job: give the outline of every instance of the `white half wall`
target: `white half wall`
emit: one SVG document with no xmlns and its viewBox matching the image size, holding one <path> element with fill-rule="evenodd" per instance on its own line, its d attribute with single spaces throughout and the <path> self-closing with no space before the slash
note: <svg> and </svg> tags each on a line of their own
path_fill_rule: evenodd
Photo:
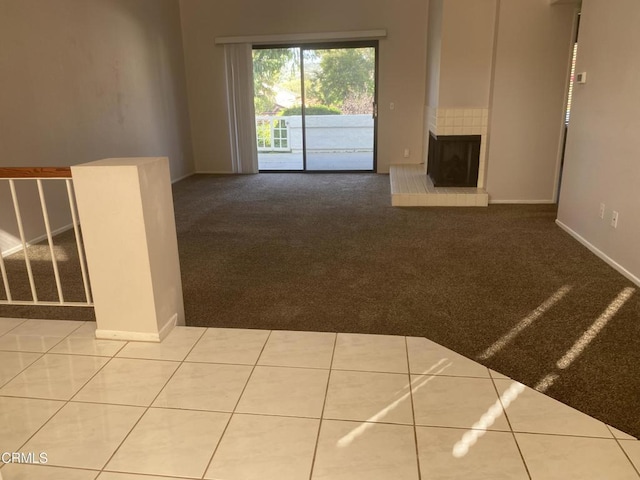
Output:
<svg viewBox="0 0 640 480">
<path fill-rule="evenodd" d="M 182 289 L 168 158 L 117 158 L 100 160 L 72 167 L 76 191 L 79 217 L 82 225 L 84 243 L 94 302 L 97 327 L 96 338 L 159 341 L 176 325 L 185 325 Z"/>
<path fill-rule="evenodd" d="M 583 0 L 576 72 L 587 72 L 587 83 L 575 86 L 557 219 L 582 238 L 586 243 L 622 267 L 636 279 L 640 278 L 640 196 L 638 192 L 640 181 L 640 149 L 638 145 L 640 92 L 640 58 L 632 47 L 640 44 L 640 3 L 636 0 L 618 0 L 611 2 Z M 610 225 L 613 210 L 619 212 L 618 225 L 615 229 Z M 604 218 L 599 218 L 600 203 L 606 204 Z"/>
</svg>

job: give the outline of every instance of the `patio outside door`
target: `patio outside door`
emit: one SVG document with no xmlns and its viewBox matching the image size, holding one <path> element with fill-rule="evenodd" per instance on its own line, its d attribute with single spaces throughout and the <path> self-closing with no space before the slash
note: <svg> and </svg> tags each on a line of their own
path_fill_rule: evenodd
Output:
<svg viewBox="0 0 640 480">
<path fill-rule="evenodd" d="M 255 47 L 253 53 L 256 124 L 259 168 L 261 172 L 275 171 L 342 172 L 374 172 L 376 165 L 376 132 L 377 42 L 354 42 L 346 44 L 329 44 L 288 47 Z"/>
</svg>

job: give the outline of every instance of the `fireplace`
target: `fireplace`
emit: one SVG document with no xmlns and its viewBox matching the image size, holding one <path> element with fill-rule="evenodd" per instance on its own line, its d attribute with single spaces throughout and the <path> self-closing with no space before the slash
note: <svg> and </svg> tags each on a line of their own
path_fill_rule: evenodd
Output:
<svg viewBox="0 0 640 480">
<path fill-rule="evenodd" d="M 431 179 L 435 187 L 477 187 L 481 140 L 481 135 L 443 135 L 437 136 L 430 131 L 427 170 L 427 174 Z"/>
</svg>

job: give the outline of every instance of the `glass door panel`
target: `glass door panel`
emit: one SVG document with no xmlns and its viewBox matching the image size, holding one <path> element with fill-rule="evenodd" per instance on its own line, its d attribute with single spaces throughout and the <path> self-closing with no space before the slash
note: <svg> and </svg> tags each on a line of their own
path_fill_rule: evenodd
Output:
<svg viewBox="0 0 640 480">
<path fill-rule="evenodd" d="M 256 127 L 259 170 L 286 171 L 304 171 L 302 116 L 302 92 L 300 54 L 300 47 L 294 48 L 259 48 L 253 50 L 254 96 L 254 104 L 256 115 Z"/>
<path fill-rule="evenodd" d="M 374 171 L 374 141 L 376 69 L 376 50 L 374 46 L 336 48 L 332 47 L 314 48 L 303 48 L 303 69 L 305 81 L 304 103 L 305 107 L 306 169 L 312 171 Z"/>
</svg>

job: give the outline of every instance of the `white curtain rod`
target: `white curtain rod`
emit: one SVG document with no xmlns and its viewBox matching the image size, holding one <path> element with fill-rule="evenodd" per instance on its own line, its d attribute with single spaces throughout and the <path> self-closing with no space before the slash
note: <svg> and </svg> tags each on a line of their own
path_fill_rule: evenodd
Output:
<svg viewBox="0 0 640 480">
<path fill-rule="evenodd" d="M 215 43 L 220 45 L 231 44 L 248 43 L 254 45 L 284 44 L 289 43 L 304 43 L 325 41 L 368 40 L 386 38 L 387 34 L 386 29 L 344 32 L 333 32 L 311 33 L 291 34 L 269 35 L 238 36 L 218 37 L 215 39 Z"/>
</svg>

